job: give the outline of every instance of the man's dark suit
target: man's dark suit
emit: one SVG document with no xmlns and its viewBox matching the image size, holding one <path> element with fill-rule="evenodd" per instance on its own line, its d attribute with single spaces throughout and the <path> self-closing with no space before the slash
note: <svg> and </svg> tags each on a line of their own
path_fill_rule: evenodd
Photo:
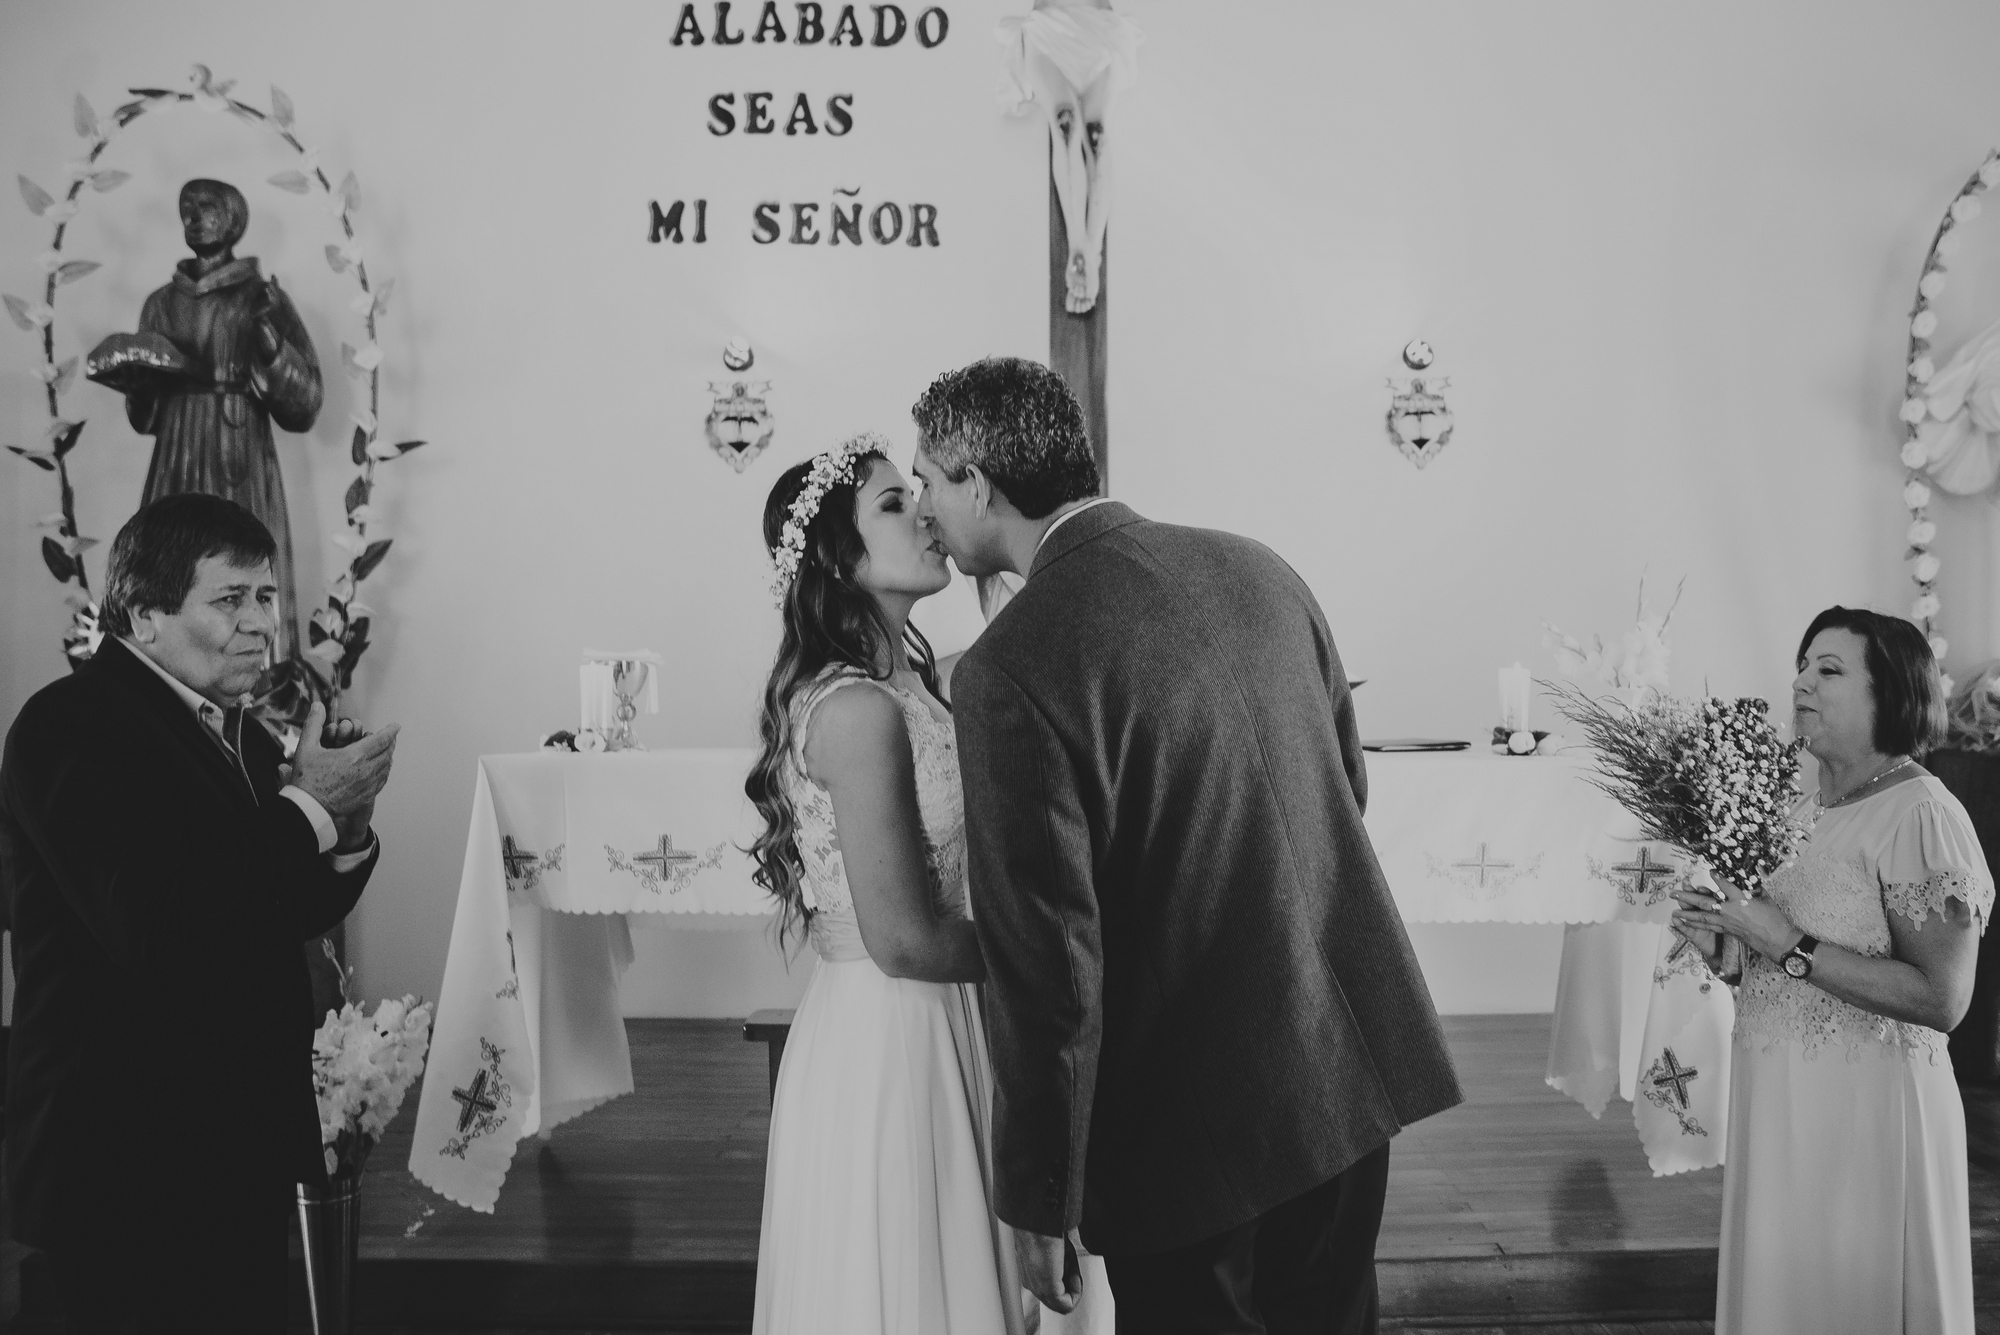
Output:
<svg viewBox="0 0 2000 1335">
<path fill-rule="evenodd" d="M 5 1133 L 6 1182 L 16 1237 L 48 1251 L 63 1273 L 125 1255 L 182 1293 L 151 1296 L 163 1316 L 180 1300 L 198 1303 L 207 1329 L 283 1328 L 287 1196 L 294 1181 L 324 1182 L 309 1055 L 315 1022 L 300 942 L 328 930 L 354 906 L 376 859 L 344 875 L 333 871 L 304 812 L 279 794 L 280 748 L 258 725 L 243 726 L 243 775 L 169 684 L 118 640 L 107 638 L 92 661 L 31 697 L 9 731 L 0 772 L 0 886 L 10 901 L 17 975 Z"/>
<path fill-rule="evenodd" d="M 988 966 L 987 1017 L 996 1076 L 996 1208 L 1007 1223 L 1052 1237 L 1077 1226 L 1090 1249 L 1115 1257 L 1166 1252 L 1226 1233 L 1362 1163 L 1400 1129 L 1461 1099 L 1434 1009 L 1361 821 L 1366 785 L 1350 693 L 1326 623 L 1307 586 L 1269 549 L 1241 537 L 1149 522 L 1118 503 L 1102 503 L 1067 519 L 1047 537 L 1024 587 L 959 662 L 951 684 L 967 806 L 972 908 Z"/>
</svg>

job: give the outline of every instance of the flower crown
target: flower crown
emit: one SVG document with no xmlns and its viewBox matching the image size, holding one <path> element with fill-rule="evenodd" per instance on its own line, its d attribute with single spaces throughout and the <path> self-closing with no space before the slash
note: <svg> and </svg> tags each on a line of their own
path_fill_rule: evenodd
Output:
<svg viewBox="0 0 2000 1335">
<path fill-rule="evenodd" d="M 851 485 L 855 480 L 855 465 L 859 459 L 873 455 L 886 457 L 891 446 L 886 438 L 874 432 L 861 432 L 814 458 L 804 486 L 792 503 L 778 543 L 771 553 L 776 575 L 770 588 L 775 602 L 782 608 L 803 560 L 806 544 L 806 529 L 818 511 L 828 491 L 836 485 Z"/>
</svg>

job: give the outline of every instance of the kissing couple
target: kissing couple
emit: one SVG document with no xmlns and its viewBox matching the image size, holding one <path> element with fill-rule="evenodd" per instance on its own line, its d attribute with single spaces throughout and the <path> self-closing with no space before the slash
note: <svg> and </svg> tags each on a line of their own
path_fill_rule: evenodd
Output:
<svg viewBox="0 0 2000 1335">
<path fill-rule="evenodd" d="M 940 376 L 917 402 L 913 485 L 879 436 L 864 433 L 783 473 L 763 512 L 784 632 L 762 702 L 761 753 L 745 788 L 764 819 L 755 875 L 820 958 L 789 1034 L 773 1101 L 753 1328 L 760 1335 L 996 1335 L 1112 1327 L 1122 1332 L 1373 1332 L 1378 1324 L 1373 1260 L 1394 1134 L 1461 1099 L 1431 999 L 1361 821 L 1367 787 L 1351 694 L 1325 618 L 1306 584 L 1268 548 L 1238 536 L 1153 522 L 1103 497 L 1080 406 L 1059 375 L 1029 360 L 994 358 Z M 946 556 L 973 577 L 1013 572 L 1027 581 L 954 666 L 949 697 L 911 608 L 952 581 Z"/>
</svg>

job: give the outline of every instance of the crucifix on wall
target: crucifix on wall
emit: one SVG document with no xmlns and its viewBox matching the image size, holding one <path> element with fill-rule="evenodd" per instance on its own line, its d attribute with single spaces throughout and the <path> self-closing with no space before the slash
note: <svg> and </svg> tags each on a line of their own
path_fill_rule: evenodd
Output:
<svg viewBox="0 0 2000 1335">
<path fill-rule="evenodd" d="M 1011 114 L 1023 114 L 1031 103 L 1043 114 L 1050 134 L 1050 365 L 1067 381 L 1082 403 L 1102 482 L 1108 492 L 1108 416 L 1105 391 L 1108 342 L 1108 299 L 1106 285 L 1106 236 L 1111 196 L 1112 142 L 1107 132 L 1114 94 L 1137 81 L 1136 51 L 1140 37 L 1135 21 L 1110 9 L 1110 0 L 1037 0 L 1026 16 L 1002 20 L 1000 32 L 1008 53 L 1002 105 Z"/>
</svg>

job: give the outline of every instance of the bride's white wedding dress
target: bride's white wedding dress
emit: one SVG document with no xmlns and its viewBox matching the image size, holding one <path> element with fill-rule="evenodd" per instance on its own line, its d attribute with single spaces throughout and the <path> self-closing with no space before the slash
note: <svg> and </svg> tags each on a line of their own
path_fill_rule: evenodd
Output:
<svg viewBox="0 0 2000 1335">
<path fill-rule="evenodd" d="M 789 782 L 813 949 L 820 958 L 789 1033 L 773 1100 L 753 1328 L 755 1335 L 1021 1335 L 1027 1328 L 1011 1233 L 992 1213 L 990 1148 L 992 1081 L 976 986 L 889 978 L 867 956 L 846 882 L 830 796 L 805 774 L 800 748 L 813 708 L 838 688 L 883 689 L 897 701 L 909 732 L 933 903 L 939 915 L 966 916 L 965 816 L 953 726 L 913 694 L 848 670 L 825 673 L 796 706 Z M 1063 1324 L 1050 1313 L 1041 1330 L 1079 1329 L 1080 1311 Z"/>
</svg>

